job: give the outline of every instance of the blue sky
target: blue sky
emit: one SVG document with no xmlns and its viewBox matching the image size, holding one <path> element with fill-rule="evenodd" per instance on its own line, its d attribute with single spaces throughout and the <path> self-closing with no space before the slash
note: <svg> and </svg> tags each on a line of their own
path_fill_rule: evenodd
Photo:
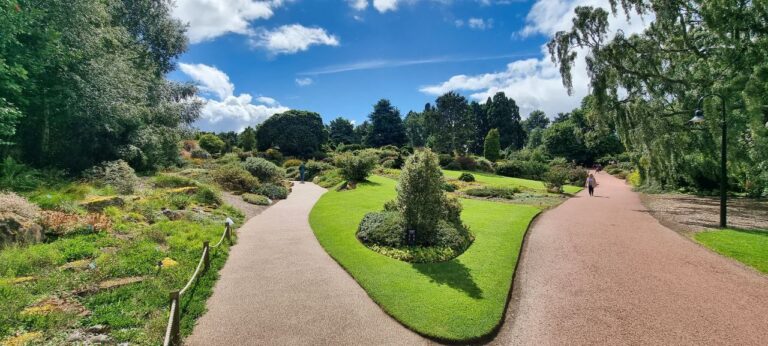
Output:
<svg viewBox="0 0 768 346">
<path fill-rule="evenodd" d="M 433 102 L 437 95 L 453 89 L 479 102 L 497 91 L 504 91 L 519 102 L 523 115 L 539 107 L 553 117 L 557 111 L 569 111 L 586 92 L 586 85 L 577 85 L 574 97 L 566 95 L 557 72 L 542 48 L 554 31 L 567 28 L 574 6 L 584 3 L 602 4 L 603 0 L 336 0 L 311 1 L 307 0 L 178 0 L 174 15 L 189 24 L 190 48 L 179 60 L 179 69 L 169 75 L 170 79 L 194 81 L 199 84 L 208 103 L 197 126 L 204 130 L 238 130 L 261 122 L 273 113 L 293 109 L 304 109 L 320 113 L 326 122 L 340 115 L 359 123 L 365 119 L 376 101 L 387 97 L 404 115 L 410 110 L 421 110 L 426 102 Z M 585 79 L 576 74 L 576 83 Z"/>
</svg>

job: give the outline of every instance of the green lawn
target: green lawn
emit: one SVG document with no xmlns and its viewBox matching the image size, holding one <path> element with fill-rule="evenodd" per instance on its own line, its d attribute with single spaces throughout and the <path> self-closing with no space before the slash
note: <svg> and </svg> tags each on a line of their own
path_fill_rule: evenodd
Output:
<svg viewBox="0 0 768 346">
<path fill-rule="evenodd" d="M 489 173 L 475 172 L 468 172 L 475 176 L 476 181 L 492 186 L 506 186 L 504 187 L 517 186 L 523 188 L 531 189 L 535 190 L 546 191 L 546 188 L 543 182 L 539 181 L 508 177 L 501 176 Z M 457 179 L 464 172 L 462 171 L 443 170 L 445 177 L 452 179 Z M 563 187 L 565 193 L 573 194 L 579 192 L 582 188 L 580 187 L 567 185 Z"/>
<path fill-rule="evenodd" d="M 316 204 L 310 215 L 310 222 L 319 241 L 329 254 L 343 266 L 384 310 L 412 330 L 434 338 L 453 341 L 466 341 L 486 336 L 499 324 L 504 311 L 522 240 L 528 225 L 539 210 L 535 207 L 477 200 L 462 199 L 464 210 L 462 217 L 476 235 L 476 240 L 466 252 L 451 261 L 431 264 L 411 264 L 386 257 L 368 249 L 354 237 L 360 220 L 366 212 L 381 210 L 384 203 L 395 197 L 395 181 L 374 175 L 369 183 L 360 184 L 357 189 L 349 191 L 329 191 Z"/>
<path fill-rule="evenodd" d="M 726 229 L 724 230 L 712 230 L 695 234 L 695 240 L 713 250 L 725 256 L 733 258 L 762 272 L 768 274 L 768 231 L 753 231 Z"/>
</svg>

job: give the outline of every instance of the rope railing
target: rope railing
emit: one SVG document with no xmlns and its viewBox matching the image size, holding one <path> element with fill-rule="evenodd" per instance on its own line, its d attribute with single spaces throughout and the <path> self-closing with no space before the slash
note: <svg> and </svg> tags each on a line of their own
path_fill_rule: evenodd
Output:
<svg viewBox="0 0 768 346">
<path fill-rule="evenodd" d="M 170 298 L 169 319 L 164 338 L 163 346 L 179 346 L 181 341 L 180 328 L 180 321 L 181 317 L 179 308 L 181 296 L 191 287 L 194 281 L 198 278 L 200 274 L 206 272 L 210 266 L 210 249 L 218 247 L 223 243 L 224 239 L 228 239 L 231 245 L 231 227 L 234 222 L 229 217 L 225 222 L 225 229 L 221 238 L 216 245 L 210 246 L 208 241 L 203 242 L 203 251 L 200 259 L 194 272 L 184 287 L 180 290 L 170 292 Z"/>
</svg>

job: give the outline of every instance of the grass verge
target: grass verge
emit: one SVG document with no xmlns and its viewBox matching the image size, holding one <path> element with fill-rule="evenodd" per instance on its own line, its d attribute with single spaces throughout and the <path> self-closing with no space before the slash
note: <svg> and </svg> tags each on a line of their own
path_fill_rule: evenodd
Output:
<svg viewBox="0 0 768 346">
<path fill-rule="evenodd" d="M 491 173 L 473 172 L 465 171 L 474 175 L 477 182 L 496 187 L 518 187 L 525 189 L 536 190 L 542 192 L 546 192 L 546 187 L 543 182 L 540 181 L 500 176 Z M 445 177 L 452 179 L 457 179 L 464 171 L 443 170 Z M 567 185 L 563 187 L 566 194 L 574 194 L 582 190 L 582 187 Z"/>
<path fill-rule="evenodd" d="M 357 189 L 349 191 L 329 191 L 317 202 L 310 215 L 310 223 L 320 243 L 331 256 L 346 269 L 378 304 L 389 314 L 409 328 L 423 335 L 441 340 L 457 342 L 477 340 L 493 332 L 502 319 L 521 245 L 527 226 L 540 209 L 529 206 L 465 199 L 461 201 L 464 208 L 462 218 L 476 236 L 473 245 L 460 256 L 447 262 L 424 264 L 412 264 L 396 260 L 377 253 L 367 248 L 356 239 L 355 234 L 359 223 L 366 212 L 380 210 L 385 202 L 395 197 L 395 181 L 374 175 L 368 183 L 359 184 Z"/>
<path fill-rule="evenodd" d="M 754 231 L 744 230 L 724 229 L 722 230 L 713 230 L 697 233 L 694 236 L 695 240 L 700 243 L 716 252 L 739 261 L 764 273 L 768 274 L 768 231 Z"/>
</svg>

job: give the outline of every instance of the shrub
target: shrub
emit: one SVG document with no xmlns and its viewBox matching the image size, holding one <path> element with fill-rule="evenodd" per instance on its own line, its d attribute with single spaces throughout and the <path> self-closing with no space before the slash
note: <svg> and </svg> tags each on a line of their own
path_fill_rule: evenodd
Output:
<svg viewBox="0 0 768 346">
<path fill-rule="evenodd" d="M 167 196 L 168 203 L 175 209 L 184 209 L 192 202 L 192 197 L 186 194 L 182 193 L 174 193 Z"/>
<path fill-rule="evenodd" d="M 490 172 L 490 173 L 494 172 L 494 170 L 493 163 L 487 159 L 485 158 L 479 157 L 475 159 L 477 164 L 477 165 L 476 169 L 480 171 L 486 172 Z"/>
<path fill-rule="evenodd" d="M 363 145 L 359 144 L 340 144 L 336 149 L 337 152 L 344 152 L 361 150 L 365 148 Z"/>
<path fill-rule="evenodd" d="M 251 204 L 258 205 L 266 206 L 271 204 L 271 200 L 267 197 L 262 195 L 247 193 L 246 193 L 242 195 L 242 199 L 246 202 Z"/>
<path fill-rule="evenodd" d="M 391 168 L 389 169 L 397 168 L 397 165 L 395 160 L 391 159 L 386 159 L 388 160 L 383 161 L 381 165 L 385 168 Z"/>
<path fill-rule="evenodd" d="M 435 235 L 437 244 L 457 250 L 463 250 L 471 243 L 468 241 L 469 235 L 464 227 L 457 227 L 457 226 L 444 220 L 440 220 L 437 225 Z"/>
<path fill-rule="evenodd" d="M 457 163 L 461 170 L 476 170 L 477 168 L 477 163 L 473 157 L 469 156 L 457 156 L 455 159 L 456 164 Z"/>
<path fill-rule="evenodd" d="M 438 157 L 440 166 L 444 167 L 453 162 L 453 158 L 451 155 L 447 154 L 439 154 Z"/>
<path fill-rule="evenodd" d="M 41 182 L 40 175 L 38 171 L 14 160 L 8 155 L 3 162 L 0 171 L 0 190 L 26 191 L 31 190 L 38 186 Z"/>
<path fill-rule="evenodd" d="M 314 183 L 324 188 L 331 188 L 336 186 L 344 182 L 344 178 L 341 175 L 339 169 L 328 170 L 324 171 L 316 176 L 313 180 Z"/>
<path fill-rule="evenodd" d="M 274 148 L 269 148 L 271 149 L 267 149 L 264 153 L 264 158 L 274 163 L 279 163 L 283 161 L 283 154 L 278 150 Z"/>
<path fill-rule="evenodd" d="M 376 156 L 368 152 L 363 151 L 356 154 L 346 152 L 336 155 L 334 160 L 335 164 L 340 170 L 341 176 L 348 181 L 355 182 L 365 181 L 375 167 L 377 160 Z"/>
<path fill-rule="evenodd" d="M 457 179 L 466 182 L 474 182 L 475 180 L 475 176 L 470 173 L 463 172 Z"/>
<path fill-rule="evenodd" d="M 266 196 L 272 200 L 283 199 L 287 198 L 289 192 L 288 188 L 283 186 L 270 183 L 266 183 L 253 190 L 255 194 Z"/>
<path fill-rule="evenodd" d="M 223 165 L 228 164 L 232 164 L 239 163 L 242 161 L 241 160 L 237 153 L 231 152 L 233 153 L 229 153 L 225 154 L 218 159 L 217 160 L 217 164 Z"/>
<path fill-rule="evenodd" d="M 579 186 L 585 182 L 589 174 L 587 170 L 581 167 L 572 167 L 569 171 L 568 183 Z"/>
<path fill-rule="evenodd" d="M 224 149 L 226 145 L 222 139 L 217 136 L 213 134 L 204 134 L 199 138 L 198 142 L 200 147 L 204 149 L 210 153 L 220 153 Z"/>
<path fill-rule="evenodd" d="M 305 180 L 312 180 L 316 176 L 322 172 L 328 170 L 333 170 L 335 167 L 332 165 L 322 161 L 310 160 L 305 163 Z"/>
<path fill-rule="evenodd" d="M 202 149 L 194 149 L 190 152 L 191 158 L 196 159 L 208 159 L 212 156 L 206 150 Z"/>
<path fill-rule="evenodd" d="M 259 183 L 258 179 L 256 178 L 238 164 L 223 165 L 212 172 L 213 181 L 226 190 L 243 192 L 255 189 Z"/>
<path fill-rule="evenodd" d="M 155 187 L 162 188 L 175 188 L 184 187 L 195 186 L 197 185 L 195 181 L 189 178 L 184 177 L 176 175 L 168 174 L 159 174 L 152 179 L 152 182 Z"/>
<path fill-rule="evenodd" d="M 135 186 L 138 182 L 138 178 L 136 175 L 134 170 L 123 160 L 118 160 L 114 161 L 104 162 L 87 170 L 83 174 L 87 179 L 99 185 L 112 186 L 121 194 L 128 194 L 133 193 Z"/>
<path fill-rule="evenodd" d="M 640 186 L 641 182 L 641 178 L 638 170 L 634 170 L 629 174 L 627 175 L 626 179 L 629 184 L 634 187 L 636 187 Z M 759 197 L 761 193 L 757 193 L 757 197 Z"/>
<path fill-rule="evenodd" d="M 542 178 L 549 168 L 546 164 L 535 161 L 530 161 L 510 160 L 497 163 L 496 168 L 496 174 L 511 177 L 523 178 L 526 179 L 541 180 Z"/>
<path fill-rule="evenodd" d="M 285 177 L 285 171 L 273 163 L 263 158 L 258 158 L 250 157 L 245 160 L 242 165 L 245 169 L 262 182 L 278 182 Z"/>
<path fill-rule="evenodd" d="M 296 159 L 289 159 L 284 162 L 283 163 L 283 168 L 296 167 L 300 166 L 302 162 L 302 160 Z"/>
<path fill-rule="evenodd" d="M 498 198 L 513 199 L 515 194 L 520 192 L 519 188 L 513 187 L 514 188 L 500 187 L 482 187 L 480 188 L 472 188 L 465 191 L 466 194 L 472 196 L 476 197 L 491 198 Z"/>
<path fill-rule="evenodd" d="M 549 170 L 544 176 L 544 182 L 546 187 L 549 192 L 558 193 L 563 193 L 563 187 L 567 182 L 569 178 L 569 168 L 562 166 L 552 166 Z"/>
<path fill-rule="evenodd" d="M 360 241 L 366 244 L 376 244 L 386 246 L 397 247 L 403 245 L 404 236 L 405 234 L 403 220 L 400 214 L 396 212 L 371 212 L 366 214 L 360 224 L 357 232 L 357 236 Z"/>
<path fill-rule="evenodd" d="M 444 185 L 443 175 L 440 169 L 437 156 L 428 149 L 416 153 L 408 158 L 397 185 L 397 200 L 398 210 L 402 215 L 407 229 L 416 230 L 417 243 L 424 245 L 433 245 L 435 240 L 435 232 L 438 220 L 440 220 L 445 199 L 442 189 Z"/>
<path fill-rule="evenodd" d="M 444 182 L 441 188 L 442 188 L 443 191 L 449 192 L 453 192 L 456 190 L 457 186 L 454 184 L 446 182 Z"/>
<path fill-rule="evenodd" d="M 498 129 L 491 129 L 485 138 L 484 145 L 484 149 L 483 156 L 487 159 L 494 162 L 498 160 L 500 156 L 500 135 Z"/>
<path fill-rule="evenodd" d="M 193 198 L 198 203 L 206 205 L 217 206 L 222 204 L 222 200 L 218 191 L 217 191 L 212 187 L 204 184 L 199 185 L 195 194 Z"/>
<path fill-rule="evenodd" d="M 460 164 L 459 163 L 455 161 L 452 161 L 447 164 L 448 165 L 443 166 L 445 169 L 450 170 L 460 170 L 462 169 Z"/>
</svg>

